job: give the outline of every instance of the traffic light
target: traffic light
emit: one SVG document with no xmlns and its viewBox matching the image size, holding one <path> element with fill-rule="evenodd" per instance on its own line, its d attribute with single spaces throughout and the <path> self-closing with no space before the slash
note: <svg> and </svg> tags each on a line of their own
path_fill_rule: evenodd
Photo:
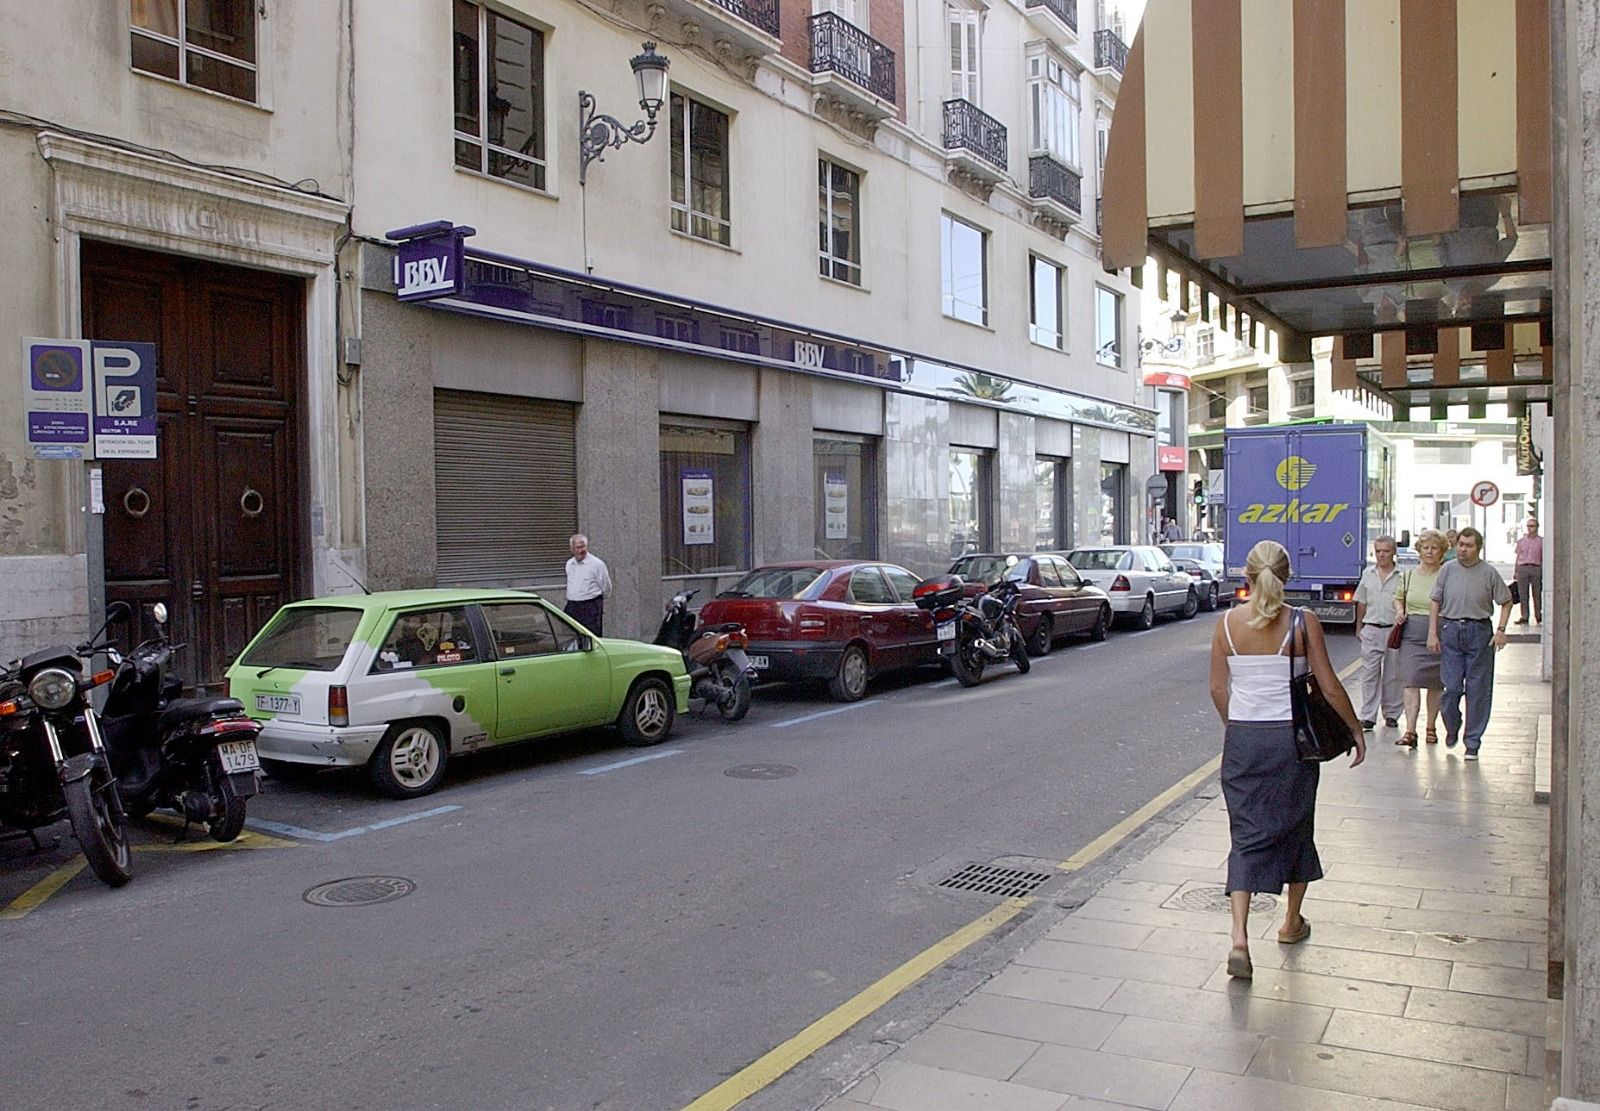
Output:
<svg viewBox="0 0 1600 1111">
<path fill-rule="evenodd" d="M 1204 489 L 1203 479 L 1194 479 L 1192 490 L 1192 500 L 1195 505 L 1204 505 L 1206 500 Z"/>
</svg>

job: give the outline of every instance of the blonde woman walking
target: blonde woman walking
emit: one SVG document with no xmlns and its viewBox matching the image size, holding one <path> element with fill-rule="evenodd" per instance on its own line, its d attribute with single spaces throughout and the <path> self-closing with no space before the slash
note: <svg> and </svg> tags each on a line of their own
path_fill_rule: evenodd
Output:
<svg viewBox="0 0 1600 1111">
<path fill-rule="evenodd" d="M 1363 729 L 1329 659 L 1321 626 L 1315 615 L 1284 605 L 1284 585 L 1290 574 L 1289 556 L 1283 546 L 1271 540 L 1257 543 L 1246 559 L 1249 606 L 1233 608 L 1218 624 L 1212 643 L 1210 682 L 1211 697 L 1225 728 L 1220 780 L 1229 815 L 1231 845 L 1226 882 L 1232 913 L 1231 947 L 1226 967 L 1231 978 L 1252 978 L 1247 921 L 1252 893 L 1288 891 L 1284 921 L 1276 934 L 1280 944 L 1297 944 L 1310 936 L 1310 924 L 1300 912 L 1308 883 L 1324 875 L 1314 842 L 1314 815 L 1320 765 L 1297 759 L 1290 696 L 1290 673 L 1303 674 L 1307 667 L 1350 730 L 1355 744 L 1351 767 L 1361 764 L 1366 752 Z"/>
<path fill-rule="evenodd" d="M 1441 653 L 1429 649 L 1430 596 L 1442 566 L 1446 550 L 1445 535 L 1430 528 L 1420 533 L 1414 544 L 1420 564 L 1404 573 L 1396 601 L 1396 621 L 1403 626 L 1400 653 L 1400 670 L 1404 686 L 1403 699 L 1406 729 L 1396 744 L 1413 748 L 1418 744 L 1417 723 L 1425 691 L 1427 712 L 1426 743 L 1435 744 L 1438 740 L 1436 728 L 1439 717 L 1443 687 L 1440 671 Z"/>
</svg>

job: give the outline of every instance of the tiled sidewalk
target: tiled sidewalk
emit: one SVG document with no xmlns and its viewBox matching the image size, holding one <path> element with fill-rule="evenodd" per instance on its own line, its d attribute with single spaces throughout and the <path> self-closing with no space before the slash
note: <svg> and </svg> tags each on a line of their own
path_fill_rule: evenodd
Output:
<svg viewBox="0 0 1600 1111">
<path fill-rule="evenodd" d="M 1224 972 L 1229 918 L 1221 898 L 1216 909 L 1189 909 L 1220 893 L 1229 841 L 1221 797 L 1193 813 L 1143 859 L 1125 868 L 1044 937 L 1023 949 L 1004 971 L 886 1059 L 828 1108 L 832 1111 L 1103 1111 L 1130 1107 L 1177 1111 L 1529 1111 L 1550 1106 L 1544 1092 L 1546 866 L 1549 811 L 1534 802 L 1534 751 L 1538 715 L 1549 711 L 1549 687 L 1538 679 L 1538 646 L 1514 644 L 1501 654 L 1493 720 L 1476 767 L 1442 745 L 1399 750 L 1393 730 L 1379 729 L 1366 765 L 1351 772 L 1338 761 L 1323 772 L 1316 836 L 1327 878 L 1312 885 L 1304 908 L 1314 932 L 1305 944 L 1281 948 L 1274 939 L 1282 905 L 1251 915 L 1253 983 L 1230 982 Z"/>
</svg>

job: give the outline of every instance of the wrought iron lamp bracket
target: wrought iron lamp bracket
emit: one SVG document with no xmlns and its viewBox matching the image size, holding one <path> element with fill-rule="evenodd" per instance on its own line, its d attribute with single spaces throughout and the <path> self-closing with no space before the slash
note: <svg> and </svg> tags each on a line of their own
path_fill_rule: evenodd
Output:
<svg viewBox="0 0 1600 1111">
<path fill-rule="evenodd" d="M 586 184 L 587 165 L 592 161 L 603 161 L 604 153 L 607 149 L 619 149 L 628 142 L 646 143 L 652 137 L 657 125 L 657 113 L 650 113 L 630 127 L 612 115 L 597 112 L 594 95 L 580 89 L 580 185 Z"/>
</svg>

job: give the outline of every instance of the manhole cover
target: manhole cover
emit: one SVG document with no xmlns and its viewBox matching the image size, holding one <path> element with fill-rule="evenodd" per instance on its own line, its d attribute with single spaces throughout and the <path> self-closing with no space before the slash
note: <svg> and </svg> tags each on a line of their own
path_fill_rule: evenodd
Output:
<svg viewBox="0 0 1600 1111">
<path fill-rule="evenodd" d="M 770 780 L 785 778 L 797 774 L 797 767 L 781 764 L 749 764 L 727 769 L 724 774 L 729 777 L 749 779 Z"/>
<path fill-rule="evenodd" d="M 1217 886 L 1203 886 L 1181 891 L 1162 905 L 1167 908 L 1193 911 L 1229 913 L 1231 909 L 1229 897 L 1224 888 Z M 1262 912 L 1272 910 L 1277 904 L 1277 896 L 1265 893 L 1258 893 L 1251 896 L 1250 907 L 1252 911 Z"/>
<path fill-rule="evenodd" d="M 314 886 L 304 893 L 303 900 L 313 905 L 328 907 L 346 907 L 370 905 L 391 901 L 407 896 L 415 890 L 415 883 L 405 878 L 392 876 L 359 876 L 332 881 Z"/>
<path fill-rule="evenodd" d="M 1021 897 L 1032 893 L 1054 877 L 1052 873 L 996 866 L 974 864 L 965 867 L 940 882 L 937 887 L 1005 897 Z"/>
</svg>

